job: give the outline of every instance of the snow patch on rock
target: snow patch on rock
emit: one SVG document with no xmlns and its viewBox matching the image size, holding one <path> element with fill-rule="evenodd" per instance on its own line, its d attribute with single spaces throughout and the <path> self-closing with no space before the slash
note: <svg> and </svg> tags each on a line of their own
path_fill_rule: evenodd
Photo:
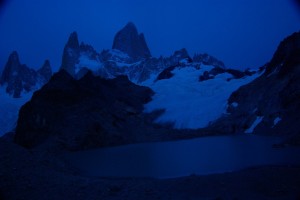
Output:
<svg viewBox="0 0 300 200">
<path fill-rule="evenodd" d="M 264 117 L 262 116 L 257 116 L 255 120 L 251 126 L 246 131 L 245 129 L 245 133 L 253 133 L 254 129 L 258 126 L 257 125 L 261 123 Z"/>
<path fill-rule="evenodd" d="M 276 126 L 282 119 L 280 117 L 276 117 L 273 122 L 273 124 L 272 128 Z"/>
</svg>

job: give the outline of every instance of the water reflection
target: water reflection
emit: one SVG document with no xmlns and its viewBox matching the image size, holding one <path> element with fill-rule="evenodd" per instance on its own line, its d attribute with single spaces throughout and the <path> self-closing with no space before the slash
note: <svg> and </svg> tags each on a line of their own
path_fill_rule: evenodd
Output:
<svg viewBox="0 0 300 200">
<path fill-rule="evenodd" d="M 105 148 L 73 153 L 66 156 L 74 165 L 88 175 L 108 177 L 112 176 L 119 177 L 149 177 L 164 178 L 186 176 L 193 174 L 207 174 L 227 172 L 241 169 L 253 166 L 262 165 L 285 164 L 300 164 L 300 148 L 290 148 L 276 149 L 272 148 L 272 144 L 278 143 L 280 138 L 246 135 L 244 136 L 229 136 L 209 137 L 171 142 L 150 143 L 120 146 L 121 147 Z"/>
</svg>

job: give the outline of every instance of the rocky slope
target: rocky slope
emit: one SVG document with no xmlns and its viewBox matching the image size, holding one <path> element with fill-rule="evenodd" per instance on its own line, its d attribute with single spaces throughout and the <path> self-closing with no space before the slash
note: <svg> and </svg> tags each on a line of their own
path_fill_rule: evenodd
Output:
<svg viewBox="0 0 300 200">
<path fill-rule="evenodd" d="M 271 61 L 265 66 L 265 72 L 259 78 L 235 91 L 231 96 L 229 100 L 228 115 L 218 120 L 212 127 L 220 131 L 228 133 L 245 133 L 292 136 L 291 143 L 300 144 L 300 134 L 299 130 L 300 118 L 299 114 L 300 110 L 300 32 L 297 32 L 288 37 L 281 42 Z"/>
</svg>

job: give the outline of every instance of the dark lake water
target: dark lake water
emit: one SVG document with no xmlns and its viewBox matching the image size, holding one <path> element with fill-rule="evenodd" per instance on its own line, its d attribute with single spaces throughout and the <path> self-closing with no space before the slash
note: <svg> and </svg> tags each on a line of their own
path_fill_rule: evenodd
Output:
<svg viewBox="0 0 300 200">
<path fill-rule="evenodd" d="M 293 147 L 279 148 L 272 148 L 272 144 L 280 142 L 280 138 L 246 135 L 242 136 L 227 136 L 205 137 L 196 139 L 167 142 L 148 143 L 136 144 L 107 148 L 103 148 L 66 154 L 66 157 L 73 165 L 82 170 L 84 174 L 93 176 L 110 177 L 145 177 L 166 178 L 186 176 L 193 174 L 201 175 L 234 171 L 253 166 L 266 165 L 300 164 L 300 148 Z"/>
</svg>

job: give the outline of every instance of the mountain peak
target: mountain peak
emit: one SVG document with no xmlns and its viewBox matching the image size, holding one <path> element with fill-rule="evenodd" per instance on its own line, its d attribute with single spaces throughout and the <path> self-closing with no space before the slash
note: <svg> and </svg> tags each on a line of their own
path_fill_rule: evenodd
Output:
<svg viewBox="0 0 300 200">
<path fill-rule="evenodd" d="M 50 66 L 50 62 L 47 58 L 44 63 L 44 66 Z"/>
<path fill-rule="evenodd" d="M 134 23 L 132 22 L 128 22 L 124 28 L 130 29 L 134 29 L 137 30 L 137 29 Z"/>
<path fill-rule="evenodd" d="M 138 59 L 151 57 L 151 54 L 146 42 L 143 33 L 139 34 L 135 25 L 131 22 L 130 22 L 126 24 L 126 26 L 121 29 L 115 36 L 113 43 L 113 49 L 116 49 L 128 54 L 129 56 L 135 60 L 139 60 Z"/>
<path fill-rule="evenodd" d="M 9 56 L 7 63 L 7 65 L 13 65 L 18 66 L 20 65 L 19 56 L 17 52 L 18 51 L 13 51 Z"/>
<path fill-rule="evenodd" d="M 17 51 L 14 51 L 10 54 L 9 59 L 11 61 L 19 61 L 19 57 Z"/>
<path fill-rule="evenodd" d="M 79 46 L 78 35 L 76 31 L 75 31 L 71 33 L 69 37 L 68 41 L 66 45 L 71 48 L 78 48 Z"/>
</svg>

